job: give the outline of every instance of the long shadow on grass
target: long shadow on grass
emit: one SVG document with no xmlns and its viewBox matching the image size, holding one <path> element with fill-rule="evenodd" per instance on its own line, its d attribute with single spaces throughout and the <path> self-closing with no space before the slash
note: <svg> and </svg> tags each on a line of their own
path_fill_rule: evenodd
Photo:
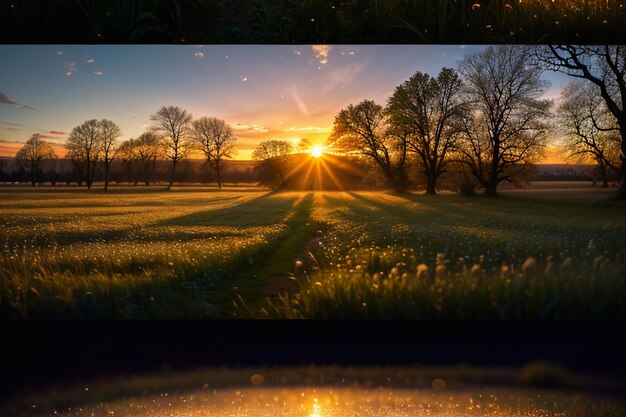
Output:
<svg viewBox="0 0 626 417">
<path fill-rule="evenodd" d="M 168 274 L 158 274 L 153 278 L 135 280 L 131 277 L 116 280 L 116 284 L 106 284 L 75 288 L 70 304 L 64 305 L 56 300 L 50 300 L 50 304 L 39 304 L 30 311 L 30 317 L 155 317 L 160 318 L 217 316 L 224 317 L 233 317 L 233 298 L 239 293 L 249 305 L 257 305 L 264 297 L 263 289 L 273 275 L 289 271 L 295 257 L 314 232 L 316 227 L 308 220 L 312 204 L 312 194 L 292 193 L 271 193 L 232 208 L 197 213 L 176 218 L 174 222 L 191 226 L 203 223 L 221 225 L 225 223 L 251 225 L 284 223 L 287 227 L 285 231 L 269 241 L 241 249 L 234 248 L 221 262 L 201 267 L 183 264 L 171 266 L 160 265 Z M 233 285 L 239 289 L 236 293 L 231 292 Z"/>
<path fill-rule="evenodd" d="M 168 226 L 231 226 L 238 227 L 272 225 L 281 222 L 299 196 L 293 193 L 287 193 L 271 192 L 239 204 L 215 210 L 209 210 L 199 211 L 168 219 L 157 223 L 157 225 Z"/>
</svg>

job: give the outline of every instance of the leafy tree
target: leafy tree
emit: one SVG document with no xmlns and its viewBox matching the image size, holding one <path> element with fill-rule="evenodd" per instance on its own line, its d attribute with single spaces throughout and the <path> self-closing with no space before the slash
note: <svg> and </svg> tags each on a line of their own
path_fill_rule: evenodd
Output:
<svg viewBox="0 0 626 417">
<path fill-rule="evenodd" d="M 172 165 L 169 183 L 167 189 L 171 189 L 174 181 L 174 176 L 176 167 L 179 161 L 187 157 L 192 149 L 192 145 L 189 139 L 189 131 L 192 115 L 185 110 L 177 106 L 164 106 L 149 118 L 154 122 L 152 128 L 153 132 L 157 133 L 163 137 L 163 144 L 166 157 L 172 161 Z"/>
<path fill-rule="evenodd" d="M 200 117 L 202 118 L 192 121 L 191 136 L 197 146 L 204 154 L 209 165 L 216 171 L 218 187 L 222 188 L 221 172 L 222 162 L 224 159 L 231 158 L 236 151 L 234 145 L 237 139 L 233 134 L 232 129 L 225 121 L 215 118 Z"/>
<path fill-rule="evenodd" d="M 268 140 L 260 143 L 252 154 L 252 159 L 263 161 L 257 166 L 257 171 L 262 179 L 262 181 L 274 189 L 282 187 L 285 183 L 292 166 L 292 158 L 293 146 L 289 141 L 281 140 Z"/>
<path fill-rule="evenodd" d="M 558 110 L 558 115 L 560 130 L 565 136 L 571 156 L 577 157 L 580 162 L 591 157 L 598 166 L 600 176 L 604 187 L 608 187 L 608 177 L 607 168 L 619 175 L 621 168 L 619 157 L 620 153 L 620 145 L 619 128 L 614 117 L 607 109 L 604 101 L 597 90 L 590 84 L 584 84 L 580 82 L 573 82 L 564 89 L 561 96 L 561 104 Z"/>
<path fill-rule="evenodd" d="M 29 138 L 21 149 L 17 152 L 16 157 L 19 160 L 24 162 L 28 167 L 31 179 L 32 186 L 35 186 L 37 179 L 37 174 L 42 170 L 42 164 L 44 159 L 51 159 L 56 157 L 51 145 L 47 142 L 41 139 L 40 134 L 36 133 Z"/>
<path fill-rule="evenodd" d="M 616 120 L 619 131 L 620 147 L 620 153 L 619 158 L 621 162 L 620 173 L 620 182 L 615 199 L 626 199 L 626 46 L 622 45 L 611 46 L 605 45 L 586 46 L 582 45 L 550 45 L 543 48 L 538 49 L 536 56 L 541 64 L 550 70 L 562 72 L 573 77 L 585 80 L 591 84 L 601 96 L 608 110 Z"/>
<path fill-rule="evenodd" d="M 121 130 L 112 120 L 103 119 L 98 122 L 101 146 L 105 171 L 104 191 L 108 190 L 109 174 L 111 165 L 116 156 L 117 150 L 115 145 L 118 137 L 121 135 Z"/>
<path fill-rule="evenodd" d="M 336 115 L 331 135 L 329 140 L 335 148 L 348 154 L 352 153 L 370 158 L 380 167 L 386 178 L 395 190 L 402 192 L 406 190 L 407 186 L 406 164 L 407 158 L 408 132 L 390 125 L 388 117 L 383 107 L 370 100 L 365 100 L 356 105 L 350 105 Z"/>
<path fill-rule="evenodd" d="M 85 181 L 90 189 L 95 175 L 96 165 L 102 153 L 102 142 L 100 139 L 100 123 L 95 119 L 91 119 L 76 127 L 72 130 L 66 142 L 65 147 L 68 151 L 66 157 L 75 162 L 75 166 L 80 172 L 81 178 L 79 182 Z"/>
<path fill-rule="evenodd" d="M 436 79 L 418 71 L 409 79 L 396 88 L 388 103 L 388 110 L 390 114 L 392 124 L 408 133 L 408 149 L 417 155 L 423 168 L 427 183 L 426 194 L 436 194 L 436 187 L 437 179 L 445 172 L 449 154 L 455 148 L 455 141 L 459 132 L 459 121 L 465 109 L 465 104 L 462 98 L 462 83 L 456 72 L 449 68 L 443 68 Z"/>
<path fill-rule="evenodd" d="M 531 62 L 531 46 L 500 45 L 496 47 L 490 47 L 481 52 L 465 56 L 458 66 L 465 83 L 468 100 L 473 108 L 472 112 L 463 117 L 463 142 L 459 149 L 464 156 L 464 161 L 474 176 L 485 189 L 485 194 L 491 196 L 497 195 L 496 189 L 501 182 L 506 181 L 512 182 L 531 167 L 543 144 L 547 128 L 545 122 L 550 104 L 548 100 L 539 99 L 549 84 L 540 78 L 542 70 Z"/>
</svg>

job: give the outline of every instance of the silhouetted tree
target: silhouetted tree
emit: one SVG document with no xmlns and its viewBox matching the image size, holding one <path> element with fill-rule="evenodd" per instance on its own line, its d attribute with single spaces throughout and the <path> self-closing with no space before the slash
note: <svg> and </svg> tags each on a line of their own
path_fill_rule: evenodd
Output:
<svg viewBox="0 0 626 417">
<path fill-rule="evenodd" d="M 42 170 L 42 163 L 44 159 L 51 159 L 56 157 L 51 145 L 47 142 L 41 139 L 40 134 L 36 133 L 29 138 L 21 149 L 17 152 L 16 157 L 19 161 L 23 161 L 28 167 L 29 172 L 31 179 L 31 185 L 35 186 L 37 179 L 37 174 Z"/>
<path fill-rule="evenodd" d="M 121 129 L 113 122 L 107 119 L 103 119 L 98 122 L 99 132 L 99 139 L 101 143 L 105 172 L 104 187 L 105 192 L 108 188 L 109 178 L 109 173 L 112 161 L 114 160 L 117 152 L 116 145 L 117 138 L 121 135 Z"/>
<path fill-rule="evenodd" d="M 407 159 L 408 133 L 394 126 L 390 126 L 386 113 L 383 107 L 370 100 L 365 100 L 356 105 L 350 105 L 336 115 L 331 135 L 328 139 L 334 148 L 348 154 L 353 153 L 370 158 L 380 167 L 386 178 L 396 191 L 404 192 L 407 187 L 407 177 L 405 167 Z"/>
<path fill-rule="evenodd" d="M 548 69 L 565 73 L 570 76 L 586 80 L 595 87 L 604 101 L 607 109 L 616 118 L 620 139 L 620 153 L 619 157 L 621 161 L 620 174 L 620 182 L 615 199 L 626 199 L 626 46 L 622 45 L 611 46 L 605 45 L 584 46 L 580 45 L 550 45 L 538 50 L 537 56 L 540 62 Z"/>
<path fill-rule="evenodd" d="M 268 140 L 260 143 L 252 154 L 252 159 L 263 161 L 257 166 L 257 170 L 262 182 L 274 189 L 277 189 L 284 185 L 290 171 L 291 170 L 293 146 L 289 141 L 281 140 Z"/>
<path fill-rule="evenodd" d="M 151 129 L 163 137 L 163 144 L 166 157 L 172 161 L 169 183 L 167 189 L 171 189 L 174 181 L 174 175 L 176 166 L 180 160 L 186 158 L 192 149 L 189 139 L 189 126 L 192 119 L 192 115 L 186 111 L 177 106 L 164 106 L 150 117 L 154 124 Z"/>
<path fill-rule="evenodd" d="M 153 132 L 146 132 L 136 139 L 134 143 L 137 161 L 141 162 L 143 168 L 145 185 L 149 185 L 152 177 L 151 173 L 155 172 L 157 160 L 162 159 L 164 156 L 162 144 L 162 138 Z"/>
<path fill-rule="evenodd" d="M 466 87 L 467 96 L 473 110 L 463 118 L 463 144 L 459 148 L 472 173 L 485 189 L 485 194 L 491 196 L 497 195 L 496 189 L 502 181 L 511 181 L 530 168 L 544 141 L 547 127 L 544 122 L 551 102 L 539 99 L 549 84 L 540 78 L 542 70 L 531 62 L 531 46 L 500 45 L 496 47 L 489 47 L 481 52 L 465 56 L 459 65 Z"/>
<path fill-rule="evenodd" d="M 84 174 L 84 178 L 80 178 L 86 182 L 90 189 L 95 175 L 96 165 L 102 153 L 102 143 L 100 136 L 100 129 L 99 122 L 95 119 L 91 119 L 76 127 L 72 130 L 66 142 L 65 147 L 68 151 L 66 157 L 75 162 L 75 166 Z"/>
<path fill-rule="evenodd" d="M 237 139 L 233 134 L 232 128 L 224 121 L 216 118 L 201 117 L 201 118 L 192 122 L 191 136 L 197 146 L 204 154 L 208 163 L 216 172 L 218 187 L 222 189 L 222 181 L 221 172 L 222 162 L 224 159 L 231 158 L 236 151 L 234 145 Z"/>
<path fill-rule="evenodd" d="M 131 138 L 131 139 L 122 142 L 118 148 L 117 154 L 117 158 L 121 161 L 122 165 L 126 170 L 128 183 L 133 183 L 133 168 L 134 164 L 138 159 L 137 146 L 136 148 L 135 140 Z"/>
<path fill-rule="evenodd" d="M 608 177 L 607 168 L 619 175 L 621 170 L 621 166 L 619 158 L 620 152 L 620 145 L 619 128 L 615 118 L 607 109 L 604 101 L 597 90 L 589 83 L 574 82 L 568 85 L 561 94 L 561 104 L 558 111 L 559 126 L 567 141 L 567 145 L 571 156 L 577 157 L 580 163 L 590 157 L 596 162 L 603 187 L 608 187 Z"/>
<path fill-rule="evenodd" d="M 388 110 L 390 114 L 392 124 L 408 134 L 408 144 L 409 150 L 417 154 L 423 168 L 426 179 L 426 194 L 436 194 L 437 179 L 446 171 L 449 153 L 454 147 L 459 131 L 460 119 L 465 109 L 465 104 L 462 98 L 462 83 L 458 75 L 453 69 L 443 68 L 436 79 L 418 71 L 408 80 L 396 88 L 388 103 Z"/>
</svg>

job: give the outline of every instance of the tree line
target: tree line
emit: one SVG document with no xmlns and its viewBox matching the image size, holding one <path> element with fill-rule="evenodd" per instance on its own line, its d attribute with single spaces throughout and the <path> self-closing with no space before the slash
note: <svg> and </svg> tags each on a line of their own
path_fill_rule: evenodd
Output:
<svg viewBox="0 0 626 417">
<path fill-rule="evenodd" d="M 195 121 L 189 112 L 176 106 L 163 106 L 149 118 L 154 124 L 136 139 L 132 138 L 119 143 L 122 131 L 113 121 L 106 119 L 99 120 L 91 119 L 72 129 L 65 144 L 67 152 L 66 158 L 72 161 L 78 181 L 91 189 L 98 167 L 104 168 L 104 190 L 108 190 L 111 166 L 114 160 L 119 160 L 129 174 L 129 179 L 134 165 L 140 164 L 143 170 L 145 183 L 149 184 L 156 167 L 157 161 L 167 160 L 171 162 L 168 185 L 168 190 L 173 186 L 177 166 L 195 150 L 202 152 L 208 165 L 216 172 L 218 188 L 222 188 L 222 173 L 223 161 L 233 157 L 236 151 L 234 147 L 236 140 L 231 127 L 223 120 L 211 117 L 201 117 Z M 42 140 L 39 134 L 34 134 L 16 154 L 16 158 L 24 163 L 28 170 L 33 186 L 37 181 L 37 177 L 41 172 L 43 160 L 56 157 L 50 144 Z"/>
<path fill-rule="evenodd" d="M 417 165 L 425 179 L 427 194 L 435 194 L 442 174 L 454 171 L 463 177 L 462 188 L 471 192 L 478 188 L 493 197 L 498 187 L 502 182 L 515 182 L 529 172 L 540 157 L 550 135 L 560 137 L 568 154 L 579 162 L 595 162 L 605 187 L 611 172 L 620 179 L 616 198 L 626 198 L 626 113 L 626 46 L 574 46 L 570 45 L 534 46 L 501 45 L 463 56 L 456 68 L 442 68 L 436 77 L 418 71 L 395 89 L 384 106 L 367 99 L 341 109 L 335 117 L 327 147 L 340 154 L 357 156 L 371 161 L 393 189 L 403 192 L 411 187 L 411 165 Z M 130 170 L 133 164 L 140 162 L 147 182 L 157 160 L 167 159 L 171 162 L 168 189 L 173 185 L 177 165 L 195 149 L 202 152 L 208 165 L 215 170 L 220 189 L 222 161 L 233 156 L 236 139 L 230 126 L 220 119 L 204 117 L 194 120 L 188 112 L 178 107 L 161 107 L 151 118 L 153 126 L 140 137 L 116 144 L 122 131 L 110 120 L 89 120 L 73 129 L 66 143 L 68 155 L 90 188 L 97 165 L 104 167 L 105 189 L 108 185 L 108 173 L 113 160 L 118 159 Z M 280 189 L 292 170 L 294 152 L 304 150 L 310 145 L 305 139 L 295 147 L 286 140 L 262 141 L 253 154 L 253 159 L 262 161 L 257 170 L 266 184 Z M 29 167 L 34 185 L 38 163 L 52 155 L 51 147 L 34 134 L 16 156 Z M 552 100 L 540 99 L 550 86 L 541 76 L 545 70 L 559 71 L 577 79 L 562 91 L 560 103 L 554 112 Z"/>
<path fill-rule="evenodd" d="M 514 182 L 532 167 L 532 163 L 540 157 L 549 135 L 560 135 L 570 155 L 582 162 L 593 160 L 598 166 L 604 186 L 608 186 L 608 170 L 620 178 L 618 198 L 625 198 L 624 180 L 626 147 L 623 140 L 626 129 L 624 110 L 626 91 L 624 80 L 626 52 L 624 47 L 593 46 L 553 46 L 543 47 L 502 45 L 464 56 L 456 69 L 443 68 L 435 78 L 419 71 L 396 88 L 384 107 L 369 99 L 347 106 L 336 115 L 329 145 L 340 152 L 358 154 L 374 162 L 391 186 L 401 192 L 409 188 L 408 165 L 414 161 L 424 174 L 427 194 L 436 194 L 438 179 L 454 165 L 470 184 L 469 189 L 481 188 L 492 197 L 502 182 Z M 562 93 L 561 102 L 555 112 L 551 111 L 553 101 L 540 98 L 550 85 L 540 77 L 545 69 L 562 71 L 580 79 L 569 84 Z"/>
</svg>

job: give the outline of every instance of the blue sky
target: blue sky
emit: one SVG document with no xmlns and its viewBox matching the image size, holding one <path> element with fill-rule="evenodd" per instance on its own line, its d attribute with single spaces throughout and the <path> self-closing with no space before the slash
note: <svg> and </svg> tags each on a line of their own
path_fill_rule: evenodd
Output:
<svg viewBox="0 0 626 417">
<path fill-rule="evenodd" d="M 122 139 L 137 137 L 148 127 L 150 115 L 163 105 L 176 105 L 186 109 L 195 117 L 206 116 L 223 118 L 233 127 L 238 138 L 239 158 L 247 159 L 258 142 L 265 139 L 292 139 L 305 137 L 322 142 L 329 133 L 334 117 L 341 108 L 368 98 L 384 105 L 394 88 L 418 70 L 435 76 L 443 66 L 454 67 L 464 54 L 482 50 L 485 46 L 433 45 L 345 45 L 323 46 L 300 45 L 39 45 L 0 45 L 0 140 L 22 142 L 35 133 L 40 133 L 49 141 L 62 144 L 73 127 L 91 118 L 108 118 L 117 123 L 123 131 Z M 546 72 L 544 76 L 553 83 L 547 95 L 553 98 L 569 80 L 561 74 Z"/>
</svg>

